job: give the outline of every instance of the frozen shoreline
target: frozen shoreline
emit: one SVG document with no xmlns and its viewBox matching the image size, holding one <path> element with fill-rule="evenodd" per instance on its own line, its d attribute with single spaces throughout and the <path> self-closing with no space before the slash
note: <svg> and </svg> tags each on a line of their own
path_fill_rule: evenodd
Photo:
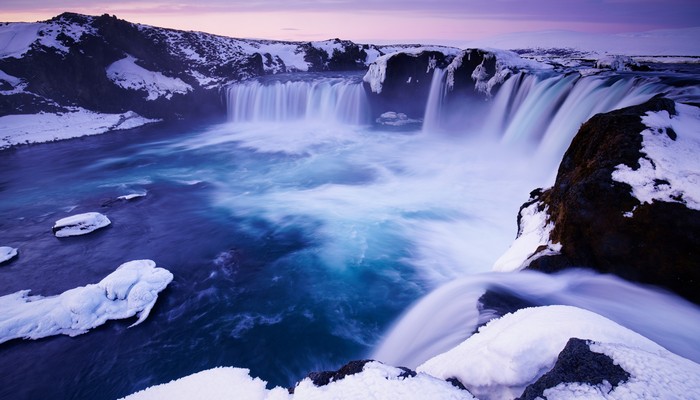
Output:
<svg viewBox="0 0 700 400">
<path fill-rule="evenodd" d="M 0 150 L 23 144 L 36 144 L 100 134 L 122 130 L 126 130 L 161 121 L 162 120 L 145 118 L 132 111 L 119 114 L 108 114 L 98 113 L 83 109 L 79 109 L 73 112 L 61 113 L 49 113 L 8 115 L 0 117 Z"/>
</svg>

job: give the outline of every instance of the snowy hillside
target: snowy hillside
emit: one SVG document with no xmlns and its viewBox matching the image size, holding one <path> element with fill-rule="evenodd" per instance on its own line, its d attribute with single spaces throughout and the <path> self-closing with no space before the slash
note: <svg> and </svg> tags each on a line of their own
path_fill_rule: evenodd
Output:
<svg viewBox="0 0 700 400">
<path fill-rule="evenodd" d="M 414 47 L 405 45 L 395 46 L 362 45 L 337 39 L 311 42 L 290 42 L 238 39 L 197 32 L 181 31 L 131 23 L 109 15 L 93 16 L 65 13 L 47 21 L 32 23 L 0 23 L 0 147 L 24 143 L 75 137 L 133 127 L 159 120 L 225 115 L 225 107 L 221 99 L 221 90 L 229 83 L 263 75 L 300 72 L 364 70 L 368 65 L 387 53 Z M 76 119 L 94 122 L 84 124 L 68 133 L 55 133 L 59 126 L 72 125 Z M 36 115 L 28 119 L 18 115 Z M 48 119 L 57 122 L 47 126 Z M 33 120 L 39 123 L 26 127 Z"/>
</svg>

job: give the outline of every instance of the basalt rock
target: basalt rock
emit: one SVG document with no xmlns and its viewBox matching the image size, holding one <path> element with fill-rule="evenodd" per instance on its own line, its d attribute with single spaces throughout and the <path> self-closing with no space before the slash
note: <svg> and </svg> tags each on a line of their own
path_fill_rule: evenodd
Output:
<svg viewBox="0 0 700 400">
<path fill-rule="evenodd" d="M 618 365 L 609 356 L 591 351 L 588 341 L 572 337 L 558 356 L 554 367 L 534 383 L 528 386 L 523 393 L 517 400 L 532 400 L 540 398 L 545 398 L 544 391 L 563 383 L 574 383 L 592 386 L 603 386 L 607 382 L 607 389 L 611 390 L 630 379 L 630 374 Z"/>
<path fill-rule="evenodd" d="M 642 156 L 642 131 L 648 128 L 640 120 L 647 112 L 665 111 L 672 116 L 676 113 L 674 101 L 663 98 L 654 98 L 643 104 L 594 116 L 581 127 L 562 159 L 554 186 L 536 195 L 536 200 L 548 207 L 548 219 L 555 224 L 550 236 L 551 242 L 562 244 L 560 254 L 542 256 L 531 262 L 526 268 L 549 272 L 571 267 L 587 267 L 603 273 L 612 273 L 628 280 L 664 287 L 696 303 L 700 303 L 700 292 L 698 286 L 700 272 L 700 211 L 689 208 L 683 203 L 657 201 L 642 203 L 632 195 L 632 186 L 613 180 L 612 175 L 617 166 L 623 164 L 638 170 Z"/>
</svg>

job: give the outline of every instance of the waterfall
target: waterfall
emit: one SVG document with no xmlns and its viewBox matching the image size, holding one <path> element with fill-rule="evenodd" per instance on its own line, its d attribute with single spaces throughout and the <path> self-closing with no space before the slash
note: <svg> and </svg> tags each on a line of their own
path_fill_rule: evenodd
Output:
<svg viewBox="0 0 700 400">
<path fill-rule="evenodd" d="M 574 73 L 563 76 L 539 77 L 535 75 L 525 76 L 521 73 L 510 78 L 493 99 L 494 106 L 485 121 L 484 130 L 487 135 L 497 135 L 504 144 L 529 145 L 534 146 L 539 156 L 561 156 L 581 125 L 594 115 L 641 103 L 660 93 L 665 93 L 669 88 L 653 79 L 648 79 L 632 76 L 614 76 L 602 75 L 584 76 Z"/>
<path fill-rule="evenodd" d="M 369 107 L 363 85 L 350 77 L 307 77 L 301 80 L 254 80 L 233 84 L 227 90 L 227 99 L 228 119 L 233 122 L 279 122 L 299 120 L 361 125 L 369 122 Z"/>
<path fill-rule="evenodd" d="M 446 71 L 436 67 L 434 70 L 424 116 L 423 129 L 425 131 L 435 131 L 440 129 L 441 127 L 442 108 L 446 91 L 446 84 L 445 80 Z"/>
<path fill-rule="evenodd" d="M 444 71 L 435 69 L 425 111 L 423 129 L 430 132 L 447 131 L 471 135 L 478 134 L 499 140 L 504 144 L 527 148 L 538 156 L 556 158 L 561 156 L 582 124 L 594 115 L 641 103 L 660 93 L 664 93 L 669 97 L 684 100 L 689 96 L 696 102 L 698 96 L 681 92 L 660 81 L 657 77 L 613 74 L 601 74 L 585 76 L 577 72 L 565 74 L 520 72 L 507 79 L 492 98 L 487 101 L 485 107 L 476 101 L 470 102 L 463 97 L 458 98 L 456 105 L 446 95 L 446 75 Z"/>
<path fill-rule="evenodd" d="M 559 304 L 575 306 L 595 312 L 643 335 L 677 354 L 695 361 L 700 360 L 700 350 L 696 345 L 696 337 L 700 327 L 700 309 L 685 300 L 661 290 L 633 284 L 611 275 L 600 275 L 590 271 L 570 270 L 551 275 L 530 271 L 508 274 L 498 273 L 478 274 L 455 280 L 437 289 L 423 298 L 408 311 L 389 332 L 382 343 L 377 347 L 371 358 L 393 365 L 400 365 L 414 368 L 436 355 L 451 349 L 472 335 L 479 326 L 495 316 L 487 312 L 479 313 L 479 298 L 488 290 L 514 295 L 532 304 L 540 305 Z"/>
</svg>

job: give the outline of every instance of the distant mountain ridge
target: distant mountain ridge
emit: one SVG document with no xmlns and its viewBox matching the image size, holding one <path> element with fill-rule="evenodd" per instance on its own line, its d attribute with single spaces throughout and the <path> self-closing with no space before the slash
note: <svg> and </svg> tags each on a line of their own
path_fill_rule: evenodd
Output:
<svg viewBox="0 0 700 400">
<path fill-rule="evenodd" d="M 131 23 L 109 15 L 91 16 L 72 13 L 64 13 L 45 22 L 0 24 L 0 115 L 69 112 L 76 107 L 100 113 L 122 113 L 133 111 L 146 118 L 170 119 L 190 116 L 224 113 L 224 106 L 219 89 L 229 83 L 259 76 L 279 73 L 362 70 L 382 55 L 413 46 L 376 46 L 335 39 L 318 42 L 291 42 L 237 39 L 199 32 L 183 31 Z"/>
</svg>

